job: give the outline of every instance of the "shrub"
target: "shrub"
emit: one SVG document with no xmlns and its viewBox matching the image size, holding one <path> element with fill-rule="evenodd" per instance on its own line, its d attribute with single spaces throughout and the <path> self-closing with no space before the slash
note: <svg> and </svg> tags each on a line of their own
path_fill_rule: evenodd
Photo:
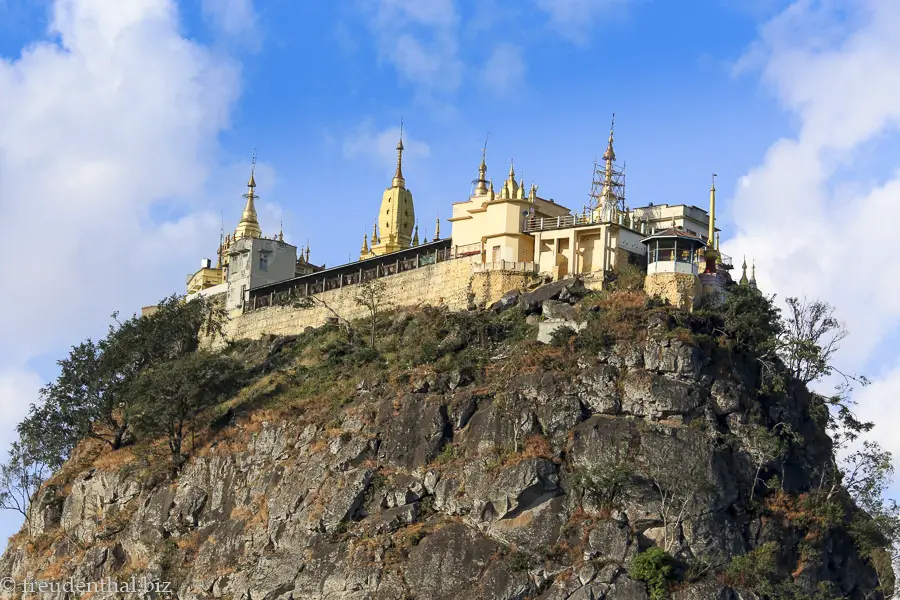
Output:
<svg viewBox="0 0 900 600">
<path fill-rule="evenodd" d="M 597 504 L 600 508 L 609 510 L 618 507 L 627 489 L 632 473 L 622 464 L 603 464 L 577 470 L 573 473 L 574 485 Z"/>
<path fill-rule="evenodd" d="M 569 345 L 577 335 L 577 331 L 569 326 L 563 325 L 555 329 L 551 335 L 551 339 L 550 342 L 553 347 L 564 347 Z"/>
<path fill-rule="evenodd" d="M 778 544 L 774 542 L 768 542 L 747 553 L 733 558 L 725 570 L 726 581 L 731 585 L 748 588 L 760 594 L 769 595 L 775 591 L 775 585 L 778 575 L 778 565 L 777 560 Z"/>
<path fill-rule="evenodd" d="M 667 597 L 669 584 L 673 576 L 673 559 L 667 552 L 657 547 L 652 547 L 634 557 L 629 573 L 633 579 L 645 582 L 650 600 L 663 600 Z"/>
</svg>

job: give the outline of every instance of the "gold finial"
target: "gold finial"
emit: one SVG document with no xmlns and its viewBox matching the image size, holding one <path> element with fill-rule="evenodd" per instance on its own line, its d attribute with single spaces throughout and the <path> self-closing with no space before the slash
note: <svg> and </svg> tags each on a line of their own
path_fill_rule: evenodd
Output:
<svg viewBox="0 0 900 600">
<path fill-rule="evenodd" d="M 372 241 L 373 246 L 379 243 L 377 231 L 377 220 L 373 225 L 373 231 L 371 239 Z"/>
<path fill-rule="evenodd" d="M 491 200 L 495 200 L 495 193 L 493 184 L 492 179 L 489 182 L 489 195 Z"/>
<path fill-rule="evenodd" d="M 257 159 L 258 148 L 255 148 L 252 158 L 251 169 L 251 174 L 250 179 L 248 183 L 248 188 L 256 188 L 255 177 L 255 167 Z"/>
<path fill-rule="evenodd" d="M 608 142 L 608 146 L 606 151 L 603 156 L 604 160 L 609 162 L 611 161 L 615 161 L 615 152 L 613 148 L 614 138 L 614 134 L 615 112 L 612 115 L 612 120 Z"/>
<path fill-rule="evenodd" d="M 284 240 L 283 231 L 283 221 L 280 221 L 280 227 L 278 237 L 279 242 Z"/>
<path fill-rule="evenodd" d="M 364 239 L 363 244 L 361 250 L 361 254 L 365 254 L 369 252 L 368 243 L 368 235 L 364 233 Z"/>
<path fill-rule="evenodd" d="M 438 241 L 440 238 L 440 220 L 439 216 L 436 220 L 436 228 L 435 232 L 434 241 Z"/>
<path fill-rule="evenodd" d="M 515 180 L 514 162 L 512 158 L 511 157 L 510 162 L 509 180 L 514 182 Z"/>
<path fill-rule="evenodd" d="M 749 282 L 747 276 L 747 272 L 746 255 L 744 255 L 742 267 L 742 276 L 740 280 L 740 285 L 747 285 Z"/>
<path fill-rule="evenodd" d="M 418 246 L 419 244 L 418 224 L 416 223 L 414 231 L 414 236 L 412 242 L 412 246 Z"/>
<path fill-rule="evenodd" d="M 710 206 L 708 218 L 708 226 L 707 243 L 712 246 L 707 246 L 711 257 L 718 248 L 716 229 L 715 222 L 716 197 L 715 180 L 717 176 L 717 173 L 712 173 L 712 182 L 710 190 Z"/>
<path fill-rule="evenodd" d="M 402 155 L 404 148 L 402 136 L 403 134 L 403 121 L 401 116 L 400 133 L 400 138 L 396 148 L 398 153 L 397 166 L 395 174 L 392 183 L 392 187 L 405 187 L 405 180 L 402 173 Z"/>
<path fill-rule="evenodd" d="M 309 262 L 310 252 L 309 241 L 308 239 L 307 244 L 305 250 L 305 255 L 306 261 L 307 263 Z"/>
<path fill-rule="evenodd" d="M 482 159 L 479 168 L 479 175 L 477 181 L 476 179 L 475 195 L 484 195 L 488 191 L 485 178 L 487 169 L 486 164 L 486 149 L 490 133 L 488 131 L 482 151 Z"/>
</svg>

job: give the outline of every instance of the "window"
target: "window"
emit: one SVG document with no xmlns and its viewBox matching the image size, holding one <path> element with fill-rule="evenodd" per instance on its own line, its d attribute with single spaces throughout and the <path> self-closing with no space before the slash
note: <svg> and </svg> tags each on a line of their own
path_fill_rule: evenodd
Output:
<svg viewBox="0 0 900 600">
<path fill-rule="evenodd" d="M 498 246 L 493 246 L 492 251 L 492 261 L 495 262 L 499 262 L 500 260 L 500 252 L 501 246 L 497 245 Z"/>
<path fill-rule="evenodd" d="M 267 272 L 268 268 L 268 256 L 265 254 L 260 254 L 259 259 L 259 269 L 262 271 Z"/>
</svg>

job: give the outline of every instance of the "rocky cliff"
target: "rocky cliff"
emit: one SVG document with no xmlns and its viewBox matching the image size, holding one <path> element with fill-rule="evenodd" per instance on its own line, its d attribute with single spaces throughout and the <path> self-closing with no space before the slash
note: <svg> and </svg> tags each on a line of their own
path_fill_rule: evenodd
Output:
<svg viewBox="0 0 900 600">
<path fill-rule="evenodd" d="M 493 311 L 452 314 L 432 309 L 391 314 L 379 328 L 379 351 L 349 341 L 334 324 L 293 338 L 234 344 L 226 350 L 252 366 L 254 376 L 236 398 L 218 408 L 188 446 L 190 458 L 173 476 L 160 443 L 145 441 L 111 452 L 85 442 L 38 495 L 29 524 L 12 539 L 0 563 L 0 574 L 17 580 L 129 580 L 132 576 L 170 582 L 178 598 L 287 599 L 493 599 L 592 600 L 804 598 L 883 598 L 876 571 L 845 528 L 854 507 L 828 522 L 810 500 L 816 472 L 831 458 L 831 443 L 812 413 L 813 399 L 802 387 L 771 395 L 761 393 L 760 369 L 751 356 L 724 349 L 671 308 L 648 308 L 638 294 L 614 294 L 577 301 L 581 294 L 559 287 L 530 298 L 507 298 Z M 577 336 L 556 335 L 552 346 L 534 342 L 541 313 L 579 323 Z M 793 436 L 777 451 L 760 451 L 759 434 L 790 430 Z M 62 599 L 66 593 L 50 591 L 40 595 Z M 94 598 L 116 596 L 101 590 Z"/>
</svg>

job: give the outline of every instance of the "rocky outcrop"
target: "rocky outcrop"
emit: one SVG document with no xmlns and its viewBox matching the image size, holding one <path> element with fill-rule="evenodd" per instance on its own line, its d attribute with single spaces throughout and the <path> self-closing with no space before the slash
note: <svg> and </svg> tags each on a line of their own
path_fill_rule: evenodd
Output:
<svg viewBox="0 0 900 600">
<path fill-rule="evenodd" d="M 827 440 L 796 404 L 765 405 L 750 392 L 758 387 L 754 369 L 737 361 L 724 366 L 697 345 L 653 333 L 643 341 L 623 343 L 557 368 L 525 369 L 500 388 L 488 386 L 489 373 L 502 371 L 509 357 L 499 352 L 482 371 L 460 370 L 404 378 L 399 387 L 361 382 L 332 423 L 241 420 L 220 432 L 218 441 L 195 453 L 173 481 L 146 476 L 147 464 L 133 457 L 114 467 L 84 469 L 62 485 L 47 487 L 35 503 L 29 529 L 13 540 L 0 562 L 0 575 L 20 580 L 69 576 L 94 581 L 107 576 L 124 580 L 133 574 L 171 583 L 179 598 L 379 600 L 434 599 L 648 600 L 647 586 L 629 573 L 637 555 L 653 545 L 665 549 L 677 564 L 681 581 L 670 597 L 679 600 L 756 598 L 754 594 L 713 575 L 725 564 L 769 539 L 778 542 L 789 574 L 805 570 L 797 529 L 760 516 L 750 505 L 757 468 L 749 457 L 746 437 L 753 427 L 771 427 L 775 415 L 804 434 L 805 444 L 782 463 L 767 464 L 764 475 L 793 472 L 788 488 L 809 488 L 812 466 L 830 451 Z M 804 573 L 803 589 L 832 584 L 845 599 L 881 598 L 873 570 L 847 543 L 831 538 L 818 540 L 830 557 Z M 565 281 L 539 297 L 532 292 L 517 299 L 530 311 L 539 302 L 546 317 L 572 320 L 575 310 L 560 296 L 578 297 L 579 285 Z"/>
</svg>

